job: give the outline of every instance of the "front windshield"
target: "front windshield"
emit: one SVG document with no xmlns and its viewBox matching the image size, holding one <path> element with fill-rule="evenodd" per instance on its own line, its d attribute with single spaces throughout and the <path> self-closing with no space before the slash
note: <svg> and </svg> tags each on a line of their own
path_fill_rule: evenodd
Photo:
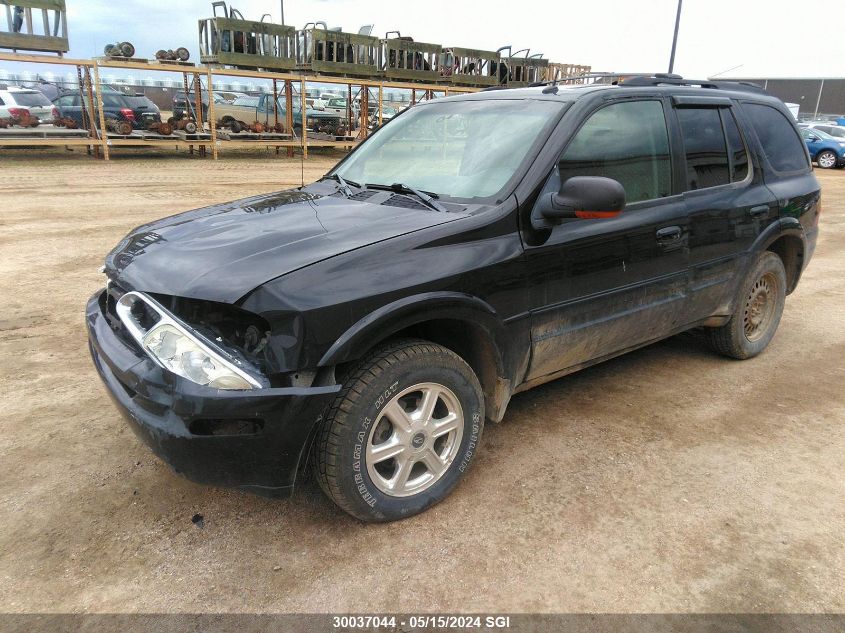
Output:
<svg viewBox="0 0 845 633">
<path fill-rule="evenodd" d="M 345 179 L 362 184 L 390 185 L 397 183 L 443 196 L 459 198 L 488 198 L 500 193 L 517 171 L 542 133 L 555 123 L 565 105 L 559 102 L 523 99 L 519 100 L 501 99 L 434 102 L 413 107 L 381 129 L 334 171 Z"/>
</svg>

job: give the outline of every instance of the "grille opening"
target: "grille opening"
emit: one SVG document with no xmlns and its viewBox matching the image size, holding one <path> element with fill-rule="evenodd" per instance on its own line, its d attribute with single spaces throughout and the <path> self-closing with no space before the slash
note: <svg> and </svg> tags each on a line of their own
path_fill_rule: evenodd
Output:
<svg viewBox="0 0 845 633">
<path fill-rule="evenodd" d="M 204 436 L 225 436 L 254 435 L 260 433 L 263 429 L 264 425 L 264 421 L 260 419 L 195 419 L 189 425 L 190 434 Z"/>
</svg>

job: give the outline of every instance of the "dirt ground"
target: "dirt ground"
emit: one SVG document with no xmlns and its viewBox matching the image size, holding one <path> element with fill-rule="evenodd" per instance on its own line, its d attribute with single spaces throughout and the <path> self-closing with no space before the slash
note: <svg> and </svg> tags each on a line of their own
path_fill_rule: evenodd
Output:
<svg viewBox="0 0 845 633">
<path fill-rule="evenodd" d="M 268 156 L 225 160 L 121 158 L 105 165 L 76 153 L 54 158 L 17 152 L 0 157 L 0 611 L 97 612 L 374 612 L 396 611 L 685 612 L 845 612 L 845 191 L 845 172 L 819 172 L 825 197 L 819 248 L 797 291 L 789 297 L 779 332 L 766 354 L 746 362 L 729 361 L 707 352 L 694 335 L 685 334 L 515 397 L 503 424 L 487 427 L 474 469 L 449 499 L 420 517 L 388 525 L 361 525 L 334 507 L 310 481 L 289 501 L 272 501 L 242 493 L 198 486 L 175 475 L 135 438 L 114 409 L 89 360 L 83 321 L 85 300 L 105 282 L 97 271 L 106 252 L 133 226 L 178 211 L 300 184 L 300 161 Z M 337 154 L 311 157 L 305 165 L 305 180 L 317 178 L 338 158 Z M 202 529 L 191 521 L 196 513 L 205 517 Z"/>
</svg>

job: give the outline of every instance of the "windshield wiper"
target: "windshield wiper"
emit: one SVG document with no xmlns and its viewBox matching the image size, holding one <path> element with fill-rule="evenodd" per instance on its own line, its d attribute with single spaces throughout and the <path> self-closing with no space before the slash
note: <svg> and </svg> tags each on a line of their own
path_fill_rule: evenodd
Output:
<svg viewBox="0 0 845 633">
<path fill-rule="evenodd" d="M 343 177 L 336 173 L 329 176 L 323 178 L 320 180 L 334 180 L 340 184 L 339 190 L 348 198 L 351 198 L 354 194 L 352 190 L 349 185 L 352 185 L 361 188 L 359 184 L 352 181 L 346 181 Z"/>
<path fill-rule="evenodd" d="M 424 205 L 438 212 L 449 212 L 446 208 L 435 200 L 436 194 L 431 194 L 417 189 L 401 183 L 395 183 L 391 185 L 387 185 L 368 183 L 364 187 L 370 188 L 390 190 L 400 194 L 408 195 L 412 195 L 419 199 Z"/>
</svg>

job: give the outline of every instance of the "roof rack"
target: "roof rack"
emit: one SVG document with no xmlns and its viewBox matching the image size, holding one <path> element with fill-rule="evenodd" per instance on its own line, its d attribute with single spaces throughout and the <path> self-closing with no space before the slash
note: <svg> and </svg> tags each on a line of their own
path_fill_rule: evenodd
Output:
<svg viewBox="0 0 845 633">
<path fill-rule="evenodd" d="M 684 79 L 681 75 L 665 73 L 653 73 L 592 72 L 569 77 L 563 77 L 555 80 L 533 83 L 531 87 L 553 86 L 575 82 L 579 84 L 587 83 L 590 79 L 594 84 L 604 84 L 634 87 L 667 85 L 688 86 L 696 86 L 704 88 L 742 91 L 768 95 L 769 93 L 761 86 L 752 82 L 723 80 L 719 81 Z"/>
<path fill-rule="evenodd" d="M 681 86 L 697 86 L 710 89 L 737 90 L 762 94 L 769 94 L 761 85 L 750 82 L 724 80 L 720 81 L 686 79 L 676 74 L 656 74 L 654 75 L 639 75 L 620 79 L 617 85 L 630 87 L 645 86 L 674 85 Z"/>
</svg>

